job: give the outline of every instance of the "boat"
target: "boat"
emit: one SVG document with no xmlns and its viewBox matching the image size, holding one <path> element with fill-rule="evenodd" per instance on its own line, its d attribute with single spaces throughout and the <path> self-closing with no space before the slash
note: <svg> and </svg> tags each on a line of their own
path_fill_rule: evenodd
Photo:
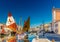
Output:
<svg viewBox="0 0 60 42">
<path fill-rule="evenodd" d="M 39 38 L 38 36 L 31 41 L 33 42 L 51 42 L 51 41 L 45 38 Z"/>
</svg>

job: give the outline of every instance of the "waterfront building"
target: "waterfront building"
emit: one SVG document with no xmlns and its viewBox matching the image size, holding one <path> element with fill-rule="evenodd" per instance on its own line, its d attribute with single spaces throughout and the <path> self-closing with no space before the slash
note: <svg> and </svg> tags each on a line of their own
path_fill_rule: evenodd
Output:
<svg viewBox="0 0 60 42">
<path fill-rule="evenodd" d="M 58 8 L 53 8 L 52 11 L 52 27 L 54 32 L 58 34 L 60 34 L 60 9 Z"/>
<path fill-rule="evenodd" d="M 51 32 L 52 30 L 52 23 L 49 23 L 44 25 L 45 29 L 45 31 Z"/>
<path fill-rule="evenodd" d="M 44 30 L 43 29 L 43 24 L 41 24 L 40 27 L 40 31 Z"/>
</svg>

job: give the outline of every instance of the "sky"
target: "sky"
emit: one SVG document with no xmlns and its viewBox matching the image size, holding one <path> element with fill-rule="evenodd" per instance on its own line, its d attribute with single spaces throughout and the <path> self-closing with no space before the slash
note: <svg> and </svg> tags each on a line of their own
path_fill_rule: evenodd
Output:
<svg viewBox="0 0 60 42">
<path fill-rule="evenodd" d="M 22 17 L 22 25 L 26 19 L 27 21 L 27 19 L 30 15 L 30 22 L 31 26 L 39 25 L 42 24 L 42 21 L 46 22 L 44 23 L 48 23 L 52 22 L 52 10 L 53 6 L 56 8 L 60 8 L 60 0 L 0 0 L 0 23 L 4 23 L 5 24 L 8 16 L 8 12 L 12 12 L 11 13 L 15 20 L 18 25 L 19 23 L 20 17 Z"/>
</svg>

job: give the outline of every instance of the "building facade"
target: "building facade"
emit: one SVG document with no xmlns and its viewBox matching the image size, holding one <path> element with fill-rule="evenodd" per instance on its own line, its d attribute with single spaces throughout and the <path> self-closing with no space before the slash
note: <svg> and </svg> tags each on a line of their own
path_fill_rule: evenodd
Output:
<svg viewBox="0 0 60 42">
<path fill-rule="evenodd" d="M 52 27 L 54 32 L 58 34 L 60 34 L 60 9 L 58 8 L 53 8 L 52 11 Z"/>
</svg>

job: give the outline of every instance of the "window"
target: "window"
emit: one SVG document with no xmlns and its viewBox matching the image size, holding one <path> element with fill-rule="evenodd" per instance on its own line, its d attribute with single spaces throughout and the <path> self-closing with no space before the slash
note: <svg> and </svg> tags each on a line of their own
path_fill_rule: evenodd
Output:
<svg viewBox="0 0 60 42">
<path fill-rule="evenodd" d="M 58 26 L 58 24 L 55 24 L 56 29 Z"/>
</svg>

